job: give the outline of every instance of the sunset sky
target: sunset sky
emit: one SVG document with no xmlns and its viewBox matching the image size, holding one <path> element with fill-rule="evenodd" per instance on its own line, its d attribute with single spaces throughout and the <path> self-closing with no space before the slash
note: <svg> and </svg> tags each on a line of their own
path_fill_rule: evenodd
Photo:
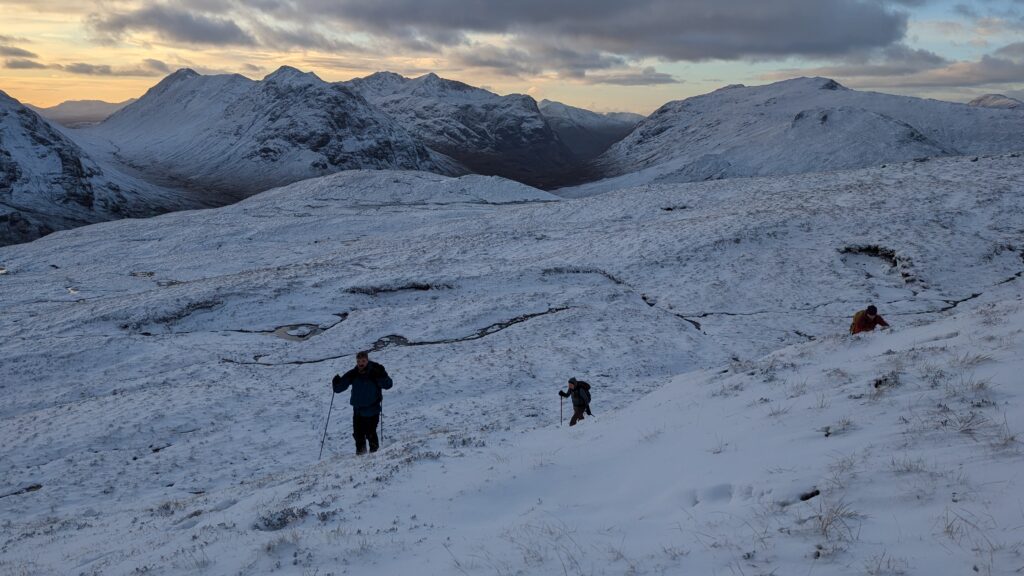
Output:
<svg viewBox="0 0 1024 576">
<path fill-rule="evenodd" d="M 521 92 L 602 111 L 621 110 L 649 113 L 664 102 L 702 93 L 730 83 L 758 84 L 800 75 L 827 75 L 851 87 L 961 101 L 992 92 L 1024 98 L 1024 0 L 977 0 L 973 2 L 930 0 L 539 0 L 502 1 L 462 0 L 81 0 L 0 0 L 0 89 L 24 102 L 47 107 L 68 99 L 100 99 L 114 102 L 137 96 L 176 68 L 190 67 L 202 73 L 237 73 L 258 79 L 286 63 L 334 82 L 386 69 L 413 77 L 430 71 L 501 93 Z"/>
</svg>

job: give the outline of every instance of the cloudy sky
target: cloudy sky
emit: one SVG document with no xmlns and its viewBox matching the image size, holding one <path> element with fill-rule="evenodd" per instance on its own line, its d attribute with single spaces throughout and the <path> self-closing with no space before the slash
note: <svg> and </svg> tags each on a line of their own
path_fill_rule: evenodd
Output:
<svg viewBox="0 0 1024 576">
<path fill-rule="evenodd" d="M 624 110 L 648 113 L 666 101 L 701 94 L 730 83 L 759 84 L 800 75 L 827 75 L 851 87 L 963 101 L 991 91 L 1024 98 L 1024 0 L 515 0 L 0 0 L 0 88 L 21 101 L 47 106 L 69 99 L 121 100 L 138 96 L 172 70 L 187 66 L 203 73 L 238 73 L 257 79 L 285 64 L 313 71 L 326 80 L 343 80 L 385 69 L 413 77 L 430 71 L 501 93 L 520 92 L 603 111 Z"/>
</svg>

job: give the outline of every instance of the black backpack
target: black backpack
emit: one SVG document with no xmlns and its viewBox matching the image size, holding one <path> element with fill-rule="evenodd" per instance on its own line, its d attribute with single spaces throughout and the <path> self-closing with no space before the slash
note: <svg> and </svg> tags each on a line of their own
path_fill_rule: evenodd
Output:
<svg viewBox="0 0 1024 576">
<path fill-rule="evenodd" d="M 580 399 L 584 401 L 585 405 L 589 407 L 592 397 L 590 389 L 591 389 L 591 385 L 589 383 L 578 381 L 577 385 L 579 389 L 578 394 Z"/>
</svg>

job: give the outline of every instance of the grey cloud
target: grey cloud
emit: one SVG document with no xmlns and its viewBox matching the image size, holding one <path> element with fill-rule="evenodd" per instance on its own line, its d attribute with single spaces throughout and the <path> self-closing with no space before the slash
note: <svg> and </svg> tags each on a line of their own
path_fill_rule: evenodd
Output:
<svg viewBox="0 0 1024 576">
<path fill-rule="evenodd" d="M 887 45 L 905 36 L 907 15 L 878 2 L 854 0 L 787 0 L 767 3 L 760 0 L 636 0 L 630 3 L 619 0 L 522 0 L 518 2 L 482 2 L 471 0 L 297 0 L 305 10 L 363 26 L 366 30 L 386 35 L 407 29 L 426 37 L 443 32 L 483 32 L 511 34 L 528 40 L 557 37 L 571 41 L 574 49 L 607 52 L 633 57 L 656 57 L 673 61 L 801 56 L 835 56 L 856 50 Z"/>
<path fill-rule="evenodd" d="M 35 53 L 16 47 L 4 45 L 0 45 L 0 56 L 16 57 L 21 58 L 34 58 L 39 57 Z"/>
<path fill-rule="evenodd" d="M 955 62 L 943 67 L 904 76 L 893 76 L 864 78 L 860 84 L 875 88 L 927 88 L 932 87 L 955 88 L 997 85 L 1020 85 L 1024 79 L 1024 61 L 1015 61 L 987 54 L 977 61 L 969 61 Z"/>
<path fill-rule="evenodd" d="M 450 54 L 454 62 L 464 66 L 488 69 L 509 76 L 536 75 L 548 70 L 556 72 L 563 77 L 583 79 L 589 70 L 600 70 L 623 66 L 627 63 L 623 57 L 597 52 L 582 52 L 561 46 L 534 44 L 527 49 L 519 48 L 501 48 L 487 44 L 475 44 L 467 48 L 455 51 Z"/>
<path fill-rule="evenodd" d="M 652 67 L 647 67 L 638 70 L 597 74 L 589 74 L 585 77 L 585 81 L 590 84 L 603 84 L 627 86 L 637 86 L 681 83 L 684 81 L 666 73 L 658 72 Z"/>
<path fill-rule="evenodd" d="M 854 56 L 837 65 L 798 70 L 792 69 L 781 71 L 765 76 L 774 79 L 788 78 L 797 75 L 807 75 L 846 78 L 867 77 L 898 76 L 909 75 L 950 65 L 949 60 L 928 50 L 911 48 L 903 44 L 897 44 L 886 48 L 868 53 Z"/>
<path fill-rule="evenodd" d="M 533 62 L 530 54 L 523 50 L 512 48 L 508 49 L 496 47 L 491 45 L 480 45 L 468 50 L 462 51 L 452 55 L 455 63 L 465 66 L 486 69 L 510 76 L 537 75 L 543 70 Z"/>
<path fill-rule="evenodd" d="M 472 44 L 467 35 L 459 31 L 439 30 L 418 30 L 413 28 L 396 26 L 384 32 L 378 30 L 375 39 L 378 44 L 389 48 L 393 51 L 418 52 L 430 54 L 439 54 L 446 48 L 471 45 Z"/>
<path fill-rule="evenodd" d="M 48 67 L 44 64 L 32 60 L 24 59 L 7 59 L 4 66 L 9 69 L 44 69 Z"/>
<path fill-rule="evenodd" d="M 1024 42 L 1019 42 L 1007 45 L 1000 48 L 994 52 L 995 55 L 1011 59 L 1024 59 Z"/>
<path fill-rule="evenodd" d="M 985 55 L 977 62 L 958 62 L 947 67 L 907 77 L 900 85 L 911 87 L 940 86 L 979 86 L 993 84 L 1018 84 L 1024 81 L 1024 62 L 1011 60 L 989 55 Z"/>
<path fill-rule="evenodd" d="M 136 31 L 149 31 L 166 41 L 216 45 L 255 45 L 281 50 L 294 48 L 350 54 L 424 53 L 447 59 L 456 65 L 488 69 L 514 77 L 553 71 L 563 77 L 584 80 L 595 72 L 622 69 L 645 60 L 688 61 L 789 58 L 794 57 L 840 58 L 891 45 L 905 36 L 908 17 L 899 6 L 916 6 L 925 0 L 634 0 L 519 0 L 511 3 L 470 0 L 163 0 L 131 10 L 106 11 L 90 15 L 86 22 L 99 40 L 114 41 Z M 671 82 L 675 79 L 634 70 L 624 76 L 609 72 L 606 77 L 617 82 Z M 471 41 L 473 33 L 499 34 L 514 47 Z"/>
<path fill-rule="evenodd" d="M 233 7 L 233 3 L 229 0 L 179 0 L 182 7 L 191 10 L 209 13 L 217 13 L 222 14 L 230 11 Z M 246 2 L 246 5 L 251 5 L 251 2 Z"/>
<path fill-rule="evenodd" d="M 381 59 L 375 56 L 365 57 L 357 55 L 353 57 L 349 56 L 343 57 L 307 57 L 302 59 L 302 63 L 312 68 L 323 68 L 353 70 L 363 71 L 369 73 L 381 71 Z M 408 77 L 420 76 L 435 71 L 434 69 L 404 65 L 396 66 L 392 63 L 389 71 L 395 72 Z"/>
<path fill-rule="evenodd" d="M 622 57 L 594 51 L 578 51 L 560 46 L 541 46 L 531 51 L 538 60 L 547 64 L 564 76 L 583 78 L 589 70 L 602 70 L 625 65 L 626 61 Z"/>
<path fill-rule="evenodd" d="M 103 15 L 94 13 L 87 18 L 87 25 L 101 38 L 109 41 L 119 38 L 132 31 L 152 31 L 165 40 L 196 44 L 225 45 L 253 45 L 257 43 L 252 35 L 242 29 L 232 20 L 226 18 L 190 12 L 179 8 L 161 4 L 146 6 L 135 11 Z"/>
<path fill-rule="evenodd" d="M 143 62 L 143 66 L 157 72 L 168 73 L 172 72 L 170 66 L 164 62 L 156 59 L 144 59 Z"/>
<path fill-rule="evenodd" d="M 113 75 L 113 70 L 111 66 L 107 65 L 97 65 L 85 63 L 74 63 L 67 65 L 62 65 L 61 69 L 70 73 L 86 75 Z"/>
<path fill-rule="evenodd" d="M 245 4 L 247 7 L 256 9 L 265 12 L 288 13 L 294 13 L 296 9 L 292 2 L 285 0 L 246 0 Z"/>
<path fill-rule="evenodd" d="M 954 13 L 971 19 L 980 18 L 980 14 L 976 7 L 969 5 L 960 3 L 954 6 L 953 9 Z"/>
<path fill-rule="evenodd" d="M 361 53 L 367 51 L 366 47 L 351 42 L 331 38 L 319 32 L 308 28 L 304 29 L 279 27 L 261 24 L 255 26 L 255 32 L 260 44 L 266 46 L 281 49 L 297 48 L 314 49 L 337 52 Z"/>
<path fill-rule="evenodd" d="M 170 72 L 170 67 L 164 62 L 153 59 L 146 59 L 139 66 L 131 67 L 114 67 L 107 65 L 100 65 L 85 63 L 74 63 L 66 65 L 55 65 L 54 67 L 73 74 L 101 76 L 159 76 Z"/>
<path fill-rule="evenodd" d="M 962 3 L 954 6 L 955 13 L 971 21 L 978 26 L 991 29 L 1014 30 L 1024 30 L 1024 11 L 1016 6 L 1024 6 L 1024 1 L 1018 0 L 1011 0 L 1011 5 L 1004 2 L 997 2 L 987 1 L 982 4 L 975 3 L 969 4 Z"/>
</svg>

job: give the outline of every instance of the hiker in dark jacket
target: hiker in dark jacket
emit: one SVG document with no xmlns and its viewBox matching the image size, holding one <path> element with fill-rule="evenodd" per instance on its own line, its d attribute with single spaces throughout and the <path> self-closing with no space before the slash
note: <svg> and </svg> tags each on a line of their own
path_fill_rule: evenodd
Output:
<svg viewBox="0 0 1024 576">
<path fill-rule="evenodd" d="M 382 409 L 382 390 L 391 389 L 394 383 L 382 365 L 369 360 L 367 351 L 362 351 L 356 354 L 356 367 L 341 375 L 335 375 L 332 381 L 334 394 L 341 393 L 351 387 L 350 403 L 353 408 L 353 436 L 355 440 L 357 454 L 366 454 L 368 440 L 370 453 L 375 452 L 379 449 L 379 440 L 376 430 Z"/>
<path fill-rule="evenodd" d="M 568 392 L 560 390 L 558 393 L 560 397 L 565 398 L 571 397 L 574 411 L 569 425 L 573 426 L 579 421 L 584 419 L 584 414 L 594 415 L 590 411 L 589 405 L 591 399 L 589 383 L 571 377 L 568 381 Z"/>
<path fill-rule="evenodd" d="M 873 305 L 869 305 L 866 309 L 859 311 L 854 315 L 850 328 L 850 334 L 856 334 L 863 332 L 873 331 L 876 327 L 880 326 L 884 328 L 890 326 L 881 316 L 877 314 L 877 308 Z"/>
</svg>

